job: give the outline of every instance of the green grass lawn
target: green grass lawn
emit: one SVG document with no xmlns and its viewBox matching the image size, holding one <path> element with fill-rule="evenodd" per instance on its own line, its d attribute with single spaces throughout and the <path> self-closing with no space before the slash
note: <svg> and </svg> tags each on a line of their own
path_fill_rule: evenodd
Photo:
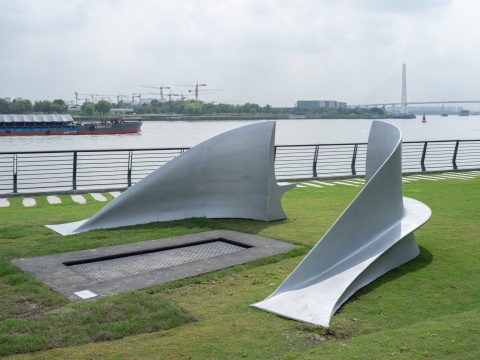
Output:
<svg viewBox="0 0 480 360">
<path fill-rule="evenodd" d="M 480 331 L 480 242 L 478 229 L 480 221 L 480 177 L 469 180 L 418 181 L 404 184 L 404 195 L 422 201 L 432 209 L 432 218 L 415 233 L 421 252 L 417 258 L 391 271 L 359 291 L 333 316 L 329 330 L 282 318 L 248 306 L 271 294 L 297 265 L 309 249 L 313 247 L 358 193 L 360 188 L 341 186 L 318 188 L 296 188 L 284 194 L 283 205 L 289 219 L 268 223 L 258 221 L 193 219 L 108 230 L 103 230 L 63 237 L 43 226 L 89 218 L 105 205 L 86 195 L 87 205 L 75 204 L 69 196 L 61 196 L 62 204 L 51 205 L 40 195 L 34 207 L 26 208 L 21 204 L 22 198 L 10 198 L 10 208 L 0 208 L 0 356 L 11 355 L 15 358 L 74 359 L 140 359 L 147 358 L 170 359 L 365 359 L 402 358 L 437 359 L 441 358 L 480 359 L 479 337 Z M 268 237 L 300 245 L 303 249 L 185 280 L 81 303 L 71 303 L 11 264 L 13 259 L 149 240 L 217 229 L 230 229 Z"/>
</svg>

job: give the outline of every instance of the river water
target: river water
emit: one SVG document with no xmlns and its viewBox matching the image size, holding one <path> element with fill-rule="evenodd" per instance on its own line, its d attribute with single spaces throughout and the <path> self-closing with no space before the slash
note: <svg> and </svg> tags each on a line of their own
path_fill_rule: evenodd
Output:
<svg viewBox="0 0 480 360">
<path fill-rule="evenodd" d="M 0 152 L 25 151 L 73 150 L 120 149 L 165 148 L 191 147 L 203 141 L 228 130 L 264 120 L 248 121 L 225 120 L 177 121 L 146 121 L 142 126 L 142 132 L 138 134 L 112 135 L 52 136 L 0 137 Z M 276 145 L 332 144 L 339 143 L 366 143 L 372 120 L 364 120 L 330 119 L 326 120 L 294 119 L 276 121 Z M 392 119 L 386 121 L 399 127 L 402 133 L 402 141 L 461 140 L 480 140 L 480 117 L 476 116 L 463 117 L 453 116 L 444 117 L 431 115 L 427 117 L 427 122 L 422 124 L 422 117 L 418 116 L 414 119 Z"/>
</svg>

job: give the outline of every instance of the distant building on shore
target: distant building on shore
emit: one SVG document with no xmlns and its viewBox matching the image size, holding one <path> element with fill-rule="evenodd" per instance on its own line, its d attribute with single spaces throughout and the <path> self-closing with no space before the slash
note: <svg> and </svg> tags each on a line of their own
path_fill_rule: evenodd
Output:
<svg viewBox="0 0 480 360">
<path fill-rule="evenodd" d="M 330 108 L 346 108 L 348 104 L 344 102 L 340 102 L 332 100 L 298 100 L 297 103 L 297 108 L 302 109 L 309 109 Z"/>
</svg>

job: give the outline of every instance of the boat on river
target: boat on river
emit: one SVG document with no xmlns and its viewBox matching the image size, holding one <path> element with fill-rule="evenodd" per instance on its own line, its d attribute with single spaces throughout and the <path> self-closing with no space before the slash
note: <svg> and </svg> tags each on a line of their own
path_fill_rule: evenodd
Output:
<svg viewBox="0 0 480 360">
<path fill-rule="evenodd" d="M 116 118 L 102 119 L 86 122 L 75 122 L 71 115 L 56 114 L 46 115 L 19 115 L 9 114 L 7 115 L 0 115 L 0 136 L 14 136 L 55 135 L 92 135 L 137 133 L 141 131 L 142 121 L 128 121 Z"/>
</svg>

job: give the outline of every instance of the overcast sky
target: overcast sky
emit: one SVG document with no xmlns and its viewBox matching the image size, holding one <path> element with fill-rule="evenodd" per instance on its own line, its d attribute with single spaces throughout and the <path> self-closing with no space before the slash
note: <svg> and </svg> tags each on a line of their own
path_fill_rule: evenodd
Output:
<svg viewBox="0 0 480 360">
<path fill-rule="evenodd" d="M 187 94 L 192 87 L 178 85 L 206 84 L 200 100 L 240 104 L 251 102 L 262 105 L 291 106 L 298 100 L 332 99 L 352 104 L 369 102 L 401 101 L 401 64 L 407 64 L 408 100 L 480 100 L 480 72 L 480 1 L 474 0 L 158 0 L 0 0 L 0 97 L 21 97 L 33 100 L 73 100 L 75 91 L 81 94 L 126 95 L 156 91 L 139 85 L 171 87 L 171 92 Z M 207 89 L 222 89 L 205 94 Z"/>
</svg>

